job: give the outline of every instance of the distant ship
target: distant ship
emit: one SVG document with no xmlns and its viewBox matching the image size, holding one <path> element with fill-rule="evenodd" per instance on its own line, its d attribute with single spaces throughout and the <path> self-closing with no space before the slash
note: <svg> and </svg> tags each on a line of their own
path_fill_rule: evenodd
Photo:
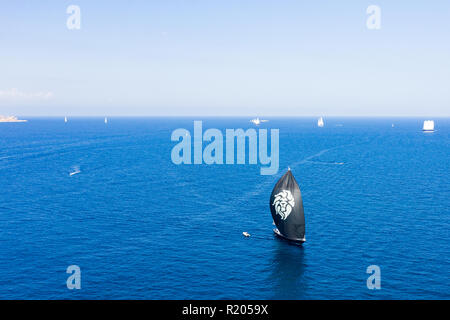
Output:
<svg viewBox="0 0 450 320">
<path fill-rule="evenodd" d="M 259 124 L 264 122 L 268 122 L 268 120 L 265 120 L 259 119 L 259 117 L 256 118 L 249 121 L 256 125 L 260 125 Z"/>
<path fill-rule="evenodd" d="M 108 120 L 105 116 L 104 121 L 104 123 L 107 124 L 108 122 Z"/>
<path fill-rule="evenodd" d="M 65 117 L 64 120 L 65 123 L 69 122 L 68 121 L 67 117 Z"/>
<path fill-rule="evenodd" d="M 434 121 L 432 120 L 427 120 L 425 121 L 424 121 L 423 125 L 423 129 L 421 129 L 425 132 L 433 132 L 434 130 Z"/>
<path fill-rule="evenodd" d="M 276 235 L 281 238 L 292 241 L 299 244 L 305 243 L 305 221 L 303 205 L 300 189 L 290 169 L 289 169 L 276 184 L 272 192 L 270 199 L 270 208 L 273 220 L 277 228 L 273 230 Z"/>
<path fill-rule="evenodd" d="M 317 126 L 320 127 L 324 127 L 324 122 L 323 117 L 321 117 L 318 119 Z"/>
<path fill-rule="evenodd" d="M 8 117 L 0 115 L 0 122 L 27 122 L 27 120 L 23 120 L 16 118 L 18 117 L 12 116 L 8 116 Z"/>
</svg>

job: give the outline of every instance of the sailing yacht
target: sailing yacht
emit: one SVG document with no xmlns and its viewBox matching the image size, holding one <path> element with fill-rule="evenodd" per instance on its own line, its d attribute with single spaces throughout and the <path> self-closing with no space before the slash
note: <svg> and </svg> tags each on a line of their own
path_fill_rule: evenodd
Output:
<svg viewBox="0 0 450 320">
<path fill-rule="evenodd" d="M 107 118 L 105 116 L 104 121 L 104 123 L 107 124 L 108 122 Z"/>
<path fill-rule="evenodd" d="M 317 123 L 318 127 L 324 127 L 324 122 L 323 117 L 321 117 L 319 118 Z"/>
<path fill-rule="evenodd" d="M 66 116 L 64 119 L 65 124 L 66 123 L 67 123 L 68 120 Z"/>
<path fill-rule="evenodd" d="M 270 208 L 273 220 L 277 228 L 273 230 L 276 235 L 281 238 L 292 241 L 298 244 L 305 242 L 305 221 L 303 204 L 299 186 L 290 169 L 279 179 L 272 192 L 270 199 Z"/>
<path fill-rule="evenodd" d="M 427 120 L 425 121 L 424 121 L 423 125 L 423 129 L 421 129 L 425 132 L 433 132 L 434 130 L 434 121 L 432 120 Z"/>
</svg>

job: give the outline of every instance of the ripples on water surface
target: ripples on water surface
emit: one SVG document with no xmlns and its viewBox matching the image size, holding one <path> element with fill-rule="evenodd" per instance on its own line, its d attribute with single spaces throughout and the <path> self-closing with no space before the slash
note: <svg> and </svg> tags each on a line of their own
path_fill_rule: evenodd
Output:
<svg viewBox="0 0 450 320">
<path fill-rule="evenodd" d="M 449 171 L 450 119 L 435 119 L 438 132 L 422 134 L 420 119 L 326 119 L 326 128 L 315 128 L 316 119 L 273 119 L 261 128 L 280 128 L 280 172 L 275 176 L 261 176 L 256 165 L 176 166 L 170 160 L 172 130 L 182 127 L 193 131 L 193 119 L 111 119 L 107 125 L 100 119 L 70 119 L 66 125 L 62 119 L 32 119 L 27 123 L 0 123 L 0 299 L 128 298 L 145 299 L 417 299 L 427 298 L 449 299 L 450 231 L 450 194 Z M 272 187 L 289 165 L 302 189 L 307 225 L 307 244 L 300 248 L 274 238 L 268 202 Z M 203 119 L 203 128 L 250 128 L 248 119 L 208 119 Z M 381 266 L 382 290 L 372 291 L 366 288 L 366 267 L 373 264 Z M 82 290 L 66 289 L 66 267 L 73 264 L 80 265 L 82 272 Z M 242 231 L 251 232 L 252 238 L 243 238 Z M 68 176 L 75 168 L 79 168 L 80 174 Z"/>
</svg>

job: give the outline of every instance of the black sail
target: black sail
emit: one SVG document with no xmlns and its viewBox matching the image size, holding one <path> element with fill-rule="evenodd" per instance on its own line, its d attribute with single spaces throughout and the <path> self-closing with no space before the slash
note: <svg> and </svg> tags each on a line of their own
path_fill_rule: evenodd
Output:
<svg viewBox="0 0 450 320">
<path fill-rule="evenodd" d="M 290 168 L 276 184 L 272 192 L 270 199 L 270 208 L 273 220 L 277 227 L 280 235 L 290 240 L 303 242 L 305 237 L 305 223 L 303 203 L 299 186 L 294 177 Z"/>
</svg>

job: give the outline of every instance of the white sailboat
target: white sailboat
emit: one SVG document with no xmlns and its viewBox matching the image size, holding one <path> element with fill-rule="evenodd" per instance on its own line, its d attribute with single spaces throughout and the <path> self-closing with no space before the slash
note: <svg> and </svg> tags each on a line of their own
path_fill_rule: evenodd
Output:
<svg viewBox="0 0 450 320">
<path fill-rule="evenodd" d="M 423 129 L 421 129 L 425 132 L 433 132 L 434 130 L 434 121 L 432 120 L 425 120 L 423 124 Z"/>
<path fill-rule="evenodd" d="M 65 124 L 66 123 L 67 123 L 68 120 L 66 116 L 64 119 Z"/>
<path fill-rule="evenodd" d="M 104 121 L 104 123 L 107 124 L 108 122 L 108 120 L 105 116 Z"/>
<path fill-rule="evenodd" d="M 318 119 L 317 126 L 320 127 L 324 127 L 324 122 L 323 117 L 321 117 Z"/>
</svg>

